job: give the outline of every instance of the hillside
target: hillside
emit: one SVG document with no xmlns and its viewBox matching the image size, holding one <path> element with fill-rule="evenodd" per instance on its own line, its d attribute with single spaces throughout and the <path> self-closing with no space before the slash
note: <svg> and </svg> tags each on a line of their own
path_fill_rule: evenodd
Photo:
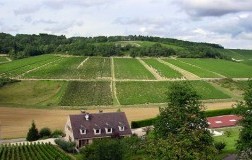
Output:
<svg viewBox="0 0 252 160">
<path fill-rule="evenodd" d="M 6 33 L 0 33 L 0 54 L 8 54 L 13 59 L 17 59 L 25 57 L 51 53 L 69 54 L 83 56 L 123 56 L 140 57 L 144 56 L 155 57 L 163 57 L 174 56 L 186 58 L 215 58 L 241 60 L 247 61 L 243 63 L 251 64 L 251 62 L 246 60 L 251 59 L 252 54 L 251 50 L 238 50 L 224 49 L 220 44 L 200 43 L 185 41 L 170 38 L 166 38 L 143 36 L 113 36 L 107 37 L 103 36 L 95 37 L 73 37 L 67 38 L 63 35 L 60 36 L 45 34 L 34 35 L 18 34 L 14 36 Z"/>
</svg>

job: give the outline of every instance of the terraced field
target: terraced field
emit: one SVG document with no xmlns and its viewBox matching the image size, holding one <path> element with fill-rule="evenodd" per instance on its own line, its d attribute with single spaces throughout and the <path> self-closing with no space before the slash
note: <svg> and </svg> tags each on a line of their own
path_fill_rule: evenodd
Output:
<svg viewBox="0 0 252 160">
<path fill-rule="evenodd" d="M 203 69 L 207 69 L 214 72 L 218 73 L 225 76 L 229 78 L 251 78 L 252 76 L 252 67 L 242 63 L 234 62 L 225 60 L 215 59 L 178 59 L 184 62 L 189 63 L 193 65 L 195 65 Z"/>
<path fill-rule="evenodd" d="M 118 79 L 155 79 L 155 77 L 136 59 L 132 58 L 114 58 L 115 76 Z"/>
<path fill-rule="evenodd" d="M 142 59 L 144 62 L 157 71 L 160 75 L 161 76 L 167 78 L 181 78 L 182 76 L 181 74 L 168 66 L 157 61 L 158 60 L 153 58 L 150 58 L 146 59 Z"/>
<path fill-rule="evenodd" d="M 66 90 L 61 100 L 60 105 L 65 106 L 83 106 L 102 105 L 111 105 L 112 103 L 112 94 L 110 84 L 110 82 L 98 82 L 100 81 L 92 82 L 83 82 L 71 81 L 73 82 L 69 82 Z"/>
<path fill-rule="evenodd" d="M 174 65 L 190 72 L 202 78 L 218 78 L 222 77 L 220 76 L 219 75 L 207 70 L 208 69 L 205 69 L 195 66 L 192 64 L 192 65 L 185 63 L 183 63 L 183 61 L 172 59 L 162 59 L 165 61 Z"/>
<path fill-rule="evenodd" d="M 7 77 L 15 77 L 23 74 L 27 72 L 28 71 L 46 64 L 54 61 L 60 59 L 60 57 L 52 55 L 41 55 L 43 56 L 38 56 L 29 58 L 29 59 L 27 58 L 19 60 L 11 61 L 13 62 L 9 63 L 0 64 L 0 76 Z"/>
<path fill-rule="evenodd" d="M 166 101 L 166 93 L 171 82 L 166 82 L 162 81 L 164 82 L 118 82 L 116 83 L 117 93 L 118 98 L 121 104 L 127 105 L 134 104 L 156 103 L 165 103 Z M 211 85 L 208 83 L 204 81 L 189 81 L 201 97 L 201 99 L 223 99 L 230 98 L 229 96 L 225 94 L 221 91 L 216 89 Z"/>
</svg>

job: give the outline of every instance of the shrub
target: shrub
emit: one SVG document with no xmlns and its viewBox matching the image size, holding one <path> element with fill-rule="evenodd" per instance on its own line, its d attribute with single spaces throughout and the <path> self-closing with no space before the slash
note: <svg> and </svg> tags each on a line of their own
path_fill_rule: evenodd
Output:
<svg viewBox="0 0 252 160">
<path fill-rule="evenodd" d="M 51 136 L 54 138 L 64 137 L 63 136 L 65 135 L 63 131 L 61 130 L 55 130 L 52 134 Z"/>
<path fill-rule="evenodd" d="M 59 148 L 61 148 L 65 151 L 69 153 L 73 153 L 75 150 L 76 143 L 74 142 L 68 142 L 62 139 L 57 139 L 56 138 L 55 143 L 61 147 Z"/>
<path fill-rule="evenodd" d="M 217 142 L 214 144 L 216 149 L 217 149 L 219 153 L 225 148 L 226 144 L 225 142 Z"/>
<path fill-rule="evenodd" d="M 48 128 L 42 128 L 39 133 L 39 134 L 41 138 L 50 137 L 51 135 L 52 134 L 50 129 Z"/>
<path fill-rule="evenodd" d="M 131 128 L 138 128 L 142 127 L 149 126 L 153 125 L 156 119 L 157 118 L 152 118 L 143 120 L 136 121 L 132 121 L 131 124 Z"/>
<path fill-rule="evenodd" d="M 206 116 L 207 117 L 211 117 L 225 115 L 229 115 L 234 113 L 234 109 L 233 108 L 229 108 L 227 109 L 223 109 L 217 110 L 207 111 L 205 112 Z"/>
</svg>

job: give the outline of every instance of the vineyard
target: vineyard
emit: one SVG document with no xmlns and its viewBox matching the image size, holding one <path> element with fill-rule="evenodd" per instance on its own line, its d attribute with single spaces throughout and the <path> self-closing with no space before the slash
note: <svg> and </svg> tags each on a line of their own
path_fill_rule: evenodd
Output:
<svg viewBox="0 0 252 160">
<path fill-rule="evenodd" d="M 58 148 L 50 144 L 39 143 L 37 144 L 30 144 L 24 145 L 26 144 L 14 145 L 0 145 L 0 159 L 3 160 L 56 160 L 54 159 L 61 160 L 71 160 L 73 159 Z"/>
</svg>

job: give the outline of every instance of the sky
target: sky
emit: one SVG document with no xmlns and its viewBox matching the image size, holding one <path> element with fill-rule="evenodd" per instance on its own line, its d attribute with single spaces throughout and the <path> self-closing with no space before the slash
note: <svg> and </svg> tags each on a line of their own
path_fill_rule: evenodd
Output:
<svg viewBox="0 0 252 160">
<path fill-rule="evenodd" d="M 165 37 L 191 41 L 216 43 L 220 44 L 226 48 L 231 48 L 252 49 L 252 0 L 0 0 L 0 32 L 9 33 L 13 35 L 20 33 L 25 34 L 33 34 L 44 33 L 60 35 L 66 35 L 67 37 L 78 36 L 102 36 L 125 35 L 143 35 Z"/>
</svg>

